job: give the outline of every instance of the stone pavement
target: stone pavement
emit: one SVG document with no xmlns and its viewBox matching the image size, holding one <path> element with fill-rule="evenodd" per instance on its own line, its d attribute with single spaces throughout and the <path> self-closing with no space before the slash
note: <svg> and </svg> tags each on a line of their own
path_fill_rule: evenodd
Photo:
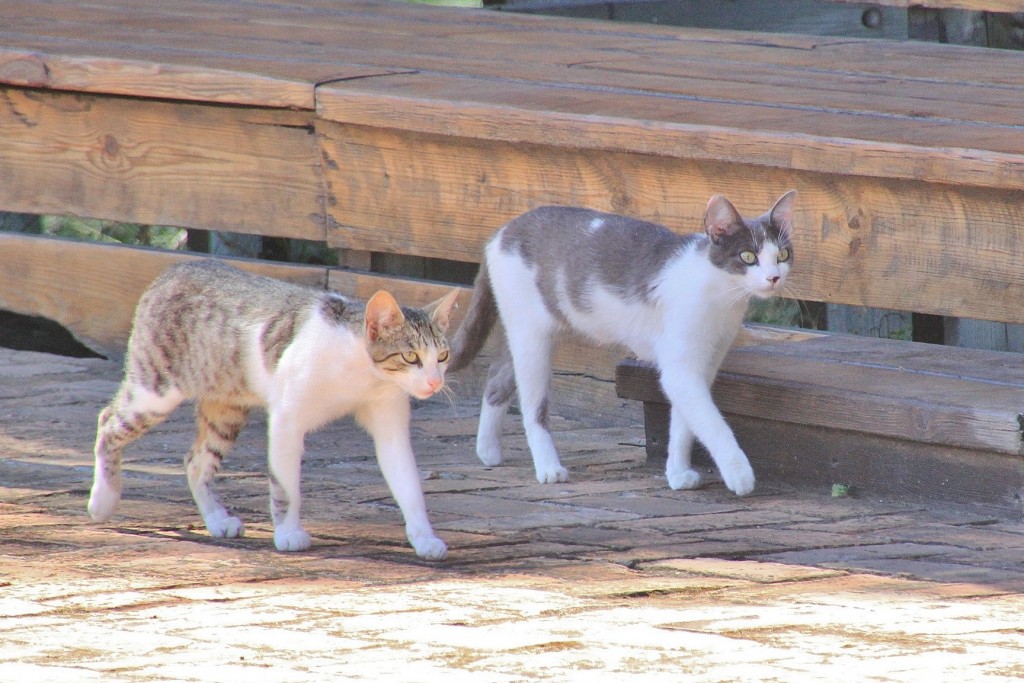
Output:
<svg viewBox="0 0 1024 683">
<path fill-rule="evenodd" d="M 713 479 L 699 492 L 672 492 L 658 473 L 643 467 L 640 424 L 608 426 L 575 415 L 554 420 L 571 483 L 543 486 L 534 482 L 523 438 L 510 419 L 509 465 L 487 469 L 474 462 L 475 398 L 435 399 L 416 407 L 415 439 L 433 523 L 450 546 L 449 559 L 437 565 L 418 560 L 404 540 L 401 521 L 373 461 L 368 439 L 346 421 L 311 436 L 305 466 L 305 518 L 315 544 L 308 553 L 284 554 L 273 551 L 267 509 L 262 417 L 254 417 L 228 461 L 221 488 L 226 502 L 247 521 L 248 537 L 230 542 L 208 538 L 189 497 L 180 462 L 193 434 L 187 408 L 127 452 L 125 501 L 110 525 L 92 525 L 85 514 L 95 416 L 120 379 L 115 363 L 0 350 L 0 681 L 403 681 L 922 681 L 1009 681 L 1024 678 L 1024 524 L 976 509 L 830 496 L 830 491 L 796 491 L 761 482 L 754 495 L 738 500 Z"/>
</svg>

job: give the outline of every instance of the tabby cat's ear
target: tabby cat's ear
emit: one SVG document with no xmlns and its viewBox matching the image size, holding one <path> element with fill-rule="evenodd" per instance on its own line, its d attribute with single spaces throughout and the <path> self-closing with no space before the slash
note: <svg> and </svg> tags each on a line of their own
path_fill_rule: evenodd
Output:
<svg viewBox="0 0 1024 683">
<path fill-rule="evenodd" d="M 384 330 L 398 326 L 404 323 L 405 317 L 392 295 L 386 291 L 380 290 L 375 293 L 366 304 L 365 319 L 365 328 L 367 341 L 374 342 L 379 338 Z"/>
<path fill-rule="evenodd" d="M 446 331 L 449 325 L 452 312 L 456 306 L 456 300 L 459 294 L 459 289 L 452 289 L 449 293 L 440 299 L 426 306 L 424 309 L 431 317 L 433 324 L 443 332 Z"/>
<path fill-rule="evenodd" d="M 724 237 L 734 233 L 745 225 L 742 218 L 735 208 L 726 198 L 720 195 L 714 195 L 709 200 L 705 214 L 705 231 L 713 242 L 717 242 Z"/>
<path fill-rule="evenodd" d="M 791 190 L 782 196 L 776 203 L 769 214 L 771 222 L 779 231 L 781 235 L 787 238 L 791 238 L 792 230 L 793 207 L 797 194 L 796 190 Z"/>
</svg>

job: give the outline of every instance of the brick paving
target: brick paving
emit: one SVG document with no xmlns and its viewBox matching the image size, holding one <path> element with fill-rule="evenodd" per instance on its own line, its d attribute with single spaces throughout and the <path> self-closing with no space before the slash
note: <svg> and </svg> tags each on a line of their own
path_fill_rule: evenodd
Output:
<svg viewBox="0 0 1024 683">
<path fill-rule="evenodd" d="M 536 485 L 522 436 L 511 419 L 508 465 L 484 469 L 472 453 L 477 399 L 470 395 L 421 403 L 415 410 L 415 441 L 433 523 L 450 547 L 449 559 L 436 565 L 418 560 L 404 540 L 401 521 L 373 461 L 369 440 L 346 421 L 310 436 L 304 474 L 304 515 L 315 545 L 305 554 L 275 553 L 267 511 L 263 419 L 254 415 L 220 481 L 225 502 L 247 522 L 247 537 L 229 541 L 208 538 L 189 496 L 180 461 L 193 436 L 187 408 L 126 452 L 125 501 L 111 524 L 93 525 L 86 514 L 95 415 L 115 389 L 120 373 L 115 363 L 0 350 L 0 681 L 474 681 L 940 681 L 1006 681 L 1024 679 L 1024 524 L 1019 520 L 949 505 L 830 497 L 830 491 L 799 490 L 761 482 L 753 496 L 738 500 L 711 476 L 702 491 L 671 492 L 658 472 L 643 466 L 642 429 L 627 418 L 611 426 L 569 414 L 553 420 L 571 483 Z"/>
</svg>

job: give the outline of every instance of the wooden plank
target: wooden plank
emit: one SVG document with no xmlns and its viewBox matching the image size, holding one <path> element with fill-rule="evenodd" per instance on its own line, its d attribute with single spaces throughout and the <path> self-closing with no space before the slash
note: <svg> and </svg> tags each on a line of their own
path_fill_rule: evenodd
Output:
<svg viewBox="0 0 1024 683">
<path fill-rule="evenodd" d="M 0 232 L 0 308 L 20 313 L 46 317 L 69 329 L 82 343 L 111 358 L 123 355 L 136 303 L 143 290 L 167 267 L 180 261 L 207 257 L 185 253 L 23 236 L 15 233 Z M 563 344 L 556 355 L 552 402 L 561 410 L 584 410 L 611 425 L 636 425 L 639 421 L 639 409 L 634 402 L 616 398 L 611 381 L 614 364 L 621 351 Z M 392 292 L 403 305 L 424 305 L 451 291 L 451 285 L 396 278 L 374 273 L 241 259 L 225 259 L 231 263 L 249 271 L 316 288 L 330 287 L 346 295 L 365 299 L 381 288 Z M 487 349 L 471 369 L 452 378 L 453 389 L 467 395 L 480 395 L 490 357 Z M 458 325 L 472 291 L 467 287 L 463 289 L 454 325 Z"/>
<path fill-rule="evenodd" d="M 894 496 L 901 500 L 954 501 L 975 506 L 989 506 L 1018 515 L 1024 494 L 1024 471 L 1018 457 L 984 450 L 967 449 L 845 430 L 831 425 L 817 426 L 744 415 L 726 414 L 730 425 L 751 461 L 759 481 L 829 491 L 837 482 L 846 485 L 854 496 Z M 669 411 L 666 403 L 644 403 L 644 420 L 648 466 L 659 471 L 664 467 L 667 446 Z M 694 465 L 710 469 L 713 465 L 702 446 L 694 448 Z"/>
<path fill-rule="evenodd" d="M 68 328 L 81 342 L 110 358 L 122 356 L 137 299 L 153 279 L 168 266 L 181 261 L 206 257 L 193 254 L 0 233 L 0 308 L 18 313 L 49 318 Z M 583 409 L 611 425 L 637 424 L 639 407 L 616 397 L 611 378 L 618 351 L 566 344 L 556 354 L 552 408 L 558 414 L 563 410 Z M 449 292 L 452 285 L 390 277 L 371 273 L 228 258 L 231 263 L 248 271 L 320 288 L 329 287 L 349 296 L 365 299 L 381 288 L 392 292 L 405 305 L 423 305 Z M 473 367 L 450 379 L 453 390 L 465 395 L 480 395 L 491 355 L 486 351 Z M 461 310 L 456 312 L 456 326 L 472 291 L 462 287 Z"/>
<path fill-rule="evenodd" d="M 191 227 L 316 240 L 325 238 L 319 158 L 311 113 L 266 109 L 244 109 L 5 88 L 0 93 L 0 209 L 16 212 L 66 214 L 142 223 Z"/>
<path fill-rule="evenodd" d="M 943 346 L 938 344 L 904 343 L 883 339 L 839 334 L 815 333 L 814 337 L 787 339 L 757 337 L 755 350 L 758 357 L 769 357 L 768 364 L 789 359 L 813 359 L 838 363 L 846 366 L 903 370 L 924 375 L 954 379 L 972 379 L 991 386 L 990 391 L 1002 391 L 1001 387 L 1009 387 L 1013 393 L 1024 384 L 1024 366 L 1020 362 L 1020 356 L 1014 354 Z M 940 401 L 948 398 L 954 402 L 962 401 L 958 396 L 936 398 Z M 814 343 L 794 343 L 810 340 Z M 903 391 L 900 386 L 891 391 Z"/>
<path fill-rule="evenodd" d="M 109 357 L 117 357 L 123 353 L 136 303 L 142 292 L 157 275 L 170 265 L 188 259 L 205 258 L 185 253 L 126 247 L 0 233 L 0 308 L 24 314 L 49 318 L 68 328 L 84 344 Z M 254 261 L 232 260 L 234 264 L 249 271 L 318 287 L 326 287 L 326 269 L 321 267 L 305 267 Z"/>
<path fill-rule="evenodd" d="M 874 4 L 886 6 L 906 8 L 917 7 L 925 7 L 937 9 L 958 9 L 991 12 L 1024 12 L 1024 3 L 1020 0 L 878 0 Z M 834 0 L 840 2 L 848 2 L 861 3 L 861 0 Z"/>
<path fill-rule="evenodd" d="M 900 48 L 899 58 L 878 59 L 879 40 L 851 46 L 848 41 L 821 38 L 743 34 L 678 28 L 670 41 L 661 29 L 548 18 L 546 22 L 522 23 L 521 18 L 489 12 L 440 12 L 435 8 L 407 8 L 400 14 L 390 4 L 360 9 L 348 4 L 333 9 L 305 6 L 254 6 L 241 17 L 231 15 L 218 5 L 197 2 L 185 8 L 138 7 L 113 9 L 92 5 L 68 9 L 68 17 L 29 20 L 33 11 L 39 16 L 42 6 L 29 0 L 11 1 L 16 9 L 9 32 L 0 31 L 5 43 L 62 55 L 91 55 L 152 61 L 169 69 L 206 64 L 253 77 L 269 72 L 304 83 L 328 81 L 325 65 L 352 61 L 402 69 L 432 69 L 495 77 L 622 86 L 623 76 L 603 76 L 604 67 L 661 71 L 676 69 L 691 76 L 696 88 L 702 81 L 710 91 L 691 91 L 715 99 L 718 77 L 703 72 L 720 64 L 726 79 L 756 87 L 774 71 L 799 69 L 792 82 L 855 78 L 869 91 L 880 80 L 920 72 L 920 89 L 931 88 L 934 101 L 937 82 L 943 84 L 941 99 L 949 98 L 951 86 L 970 87 L 979 74 L 1008 88 L 1018 84 L 1019 62 L 1012 57 L 1000 60 L 982 51 L 959 54 L 951 65 L 947 45 L 943 67 L 937 69 L 915 49 Z M 197 14 L 205 18 L 199 31 L 194 23 Z M 141 32 L 148 34 L 144 45 L 134 39 Z M 894 91 L 905 95 L 908 87 L 896 85 Z M 493 60 L 494 51 L 500 51 L 507 59 Z M 851 62 L 851 57 L 864 53 L 869 57 Z M 88 41 L 81 39 L 83 25 L 87 27 Z M 866 73 L 878 74 L 879 79 L 864 79 Z M 865 72 L 849 71 L 853 62 Z M 816 104 L 832 103 L 830 98 L 819 98 Z"/>
<path fill-rule="evenodd" d="M 962 504 L 978 508 L 991 507 L 1019 518 L 1024 498 L 1024 471 L 1019 458 L 980 450 L 966 449 L 874 436 L 835 429 L 793 424 L 742 416 L 730 416 L 729 421 L 750 459 L 760 483 L 776 482 L 805 489 L 813 487 L 827 495 L 833 484 L 847 484 L 853 497 L 888 497 L 894 500 Z"/>
<path fill-rule="evenodd" d="M 724 413 L 866 433 L 921 442 L 995 451 L 1015 455 L 1024 453 L 1020 421 L 1024 375 L 1017 360 L 1008 354 L 955 349 L 955 360 L 945 356 L 946 348 L 931 354 L 939 361 L 933 365 L 918 357 L 911 363 L 900 362 L 925 345 L 835 335 L 811 341 L 750 346 L 733 350 L 724 362 L 714 388 L 715 400 Z M 628 360 L 617 368 L 616 387 L 620 396 L 656 403 L 665 403 L 654 368 Z"/>
<path fill-rule="evenodd" d="M 17 36 L 4 39 L 0 52 L 0 83 L 25 87 L 167 99 L 280 108 L 314 109 L 315 84 L 392 73 L 400 70 L 377 67 L 311 61 L 300 66 L 274 56 L 252 56 L 243 65 L 238 58 L 215 54 L 172 53 L 149 46 L 133 49 L 131 57 L 125 57 L 123 48 L 106 46 L 91 40 L 61 40 L 45 51 L 40 49 L 39 41 Z"/>
<path fill-rule="evenodd" d="M 699 231 L 706 199 L 717 192 L 733 198 L 741 212 L 757 216 L 789 188 L 799 189 L 794 238 L 795 266 L 785 292 L 794 298 L 1012 322 L 1024 322 L 1024 285 L 1019 276 L 1019 265 L 1024 259 L 1024 243 L 1015 237 L 1024 218 L 1018 192 L 962 188 L 947 185 L 853 177 L 841 173 L 819 174 L 674 158 L 658 152 L 638 154 L 405 133 L 379 128 L 317 122 L 323 148 L 329 220 L 328 239 L 333 246 L 476 262 L 489 235 L 513 216 L 543 204 L 581 205 L 657 221 L 683 233 Z"/>
<path fill-rule="evenodd" d="M 1018 135 L 1011 142 L 976 123 L 969 126 L 933 120 L 906 130 L 887 116 L 808 109 L 799 110 L 737 102 L 707 102 L 684 98 L 647 97 L 636 91 L 621 92 L 595 91 L 563 85 L 495 81 L 457 76 L 417 73 L 356 80 L 317 88 L 317 113 L 324 119 L 363 126 L 386 125 L 410 131 L 509 142 L 634 152 L 695 159 L 747 163 L 780 168 L 829 172 L 840 168 L 849 174 L 1024 190 L 1024 143 Z"/>
</svg>

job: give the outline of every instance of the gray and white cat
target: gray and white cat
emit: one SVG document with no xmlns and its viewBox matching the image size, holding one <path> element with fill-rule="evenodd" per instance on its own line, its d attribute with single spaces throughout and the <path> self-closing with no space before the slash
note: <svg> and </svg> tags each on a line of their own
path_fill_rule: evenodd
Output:
<svg viewBox="0 0 1024 683">
<path fill-rule="evenodd" d="M 424 399 L 443 389 L 449 350 L 444 334 L 458 290 L 424 309 L 400 308 L 391 295 L 380 290 L 364 304 L 336 294 L 253 275 L 213 260 L 174 265 L 155 280 L 139 301 L 127 350 L 125 378 L 111 402 L 99 415 L 95 454 L 95 474 L 88 509 L 95 522 L 111 518 L 121 497 L 121 455 L 123 448 L 167 417 L 183 400 L 196 400 L 197 439 L 185 459 L 189 487 L 211 536 L 233 538 L 243 535 L 243 522 L 226 511 L 212 485 L 222 460 L 235 441 L 252 407 L 267 408 L 270 503 L 276 549 L 283 551 L 306 550 L 312 543 L 300 520 L 300 474 L 305 434 L 339 417 L 352 414 L 374 439 L 379 466 L 405 520 L 408 539 L 419 556 L 433 560 L 444 558 L 447 548 L 430 526 L 410 438 L 410 395 Z"/>
<path fill-rule="evenodd" d="M 517 386 L 524 427 L 540 483 L 567 481 L 548 428 L 548 398 L 553 346 L 560 332 L 573 332 L 599 344 L 619 344 L 659 367 L 662 387 L 672 406 L 666 475 L 672 489 L 697 488 L 701 475 L 691 467 L 690 453 L 694 436 L 707 447 L 728 488 L 739 496 L 752 492 L 756 479 L 746 456 L 712 400 L 710 386 L 739 329 L 751 297 L 767 298 L 780 292 L 792 263 L 791 233 L 795 190 L 780 197 L 768 214 L 746 221 L 726 198 L 716 195 L 708 201 L 702 234 L 678 235 L 659 225 L 627 217 L 578 208 L 546 207 L 529 211 L 503 226 L 487 245 L 469 308 L 453 343 L 449 371 L 461 369 L 478 354 L 499 316 L 506 337 L 499 358 L 492 364 L 484 392 L 477 437 L 477 454 L 485 465 L 501 463 L 502 422 Z"/>
</svg>

